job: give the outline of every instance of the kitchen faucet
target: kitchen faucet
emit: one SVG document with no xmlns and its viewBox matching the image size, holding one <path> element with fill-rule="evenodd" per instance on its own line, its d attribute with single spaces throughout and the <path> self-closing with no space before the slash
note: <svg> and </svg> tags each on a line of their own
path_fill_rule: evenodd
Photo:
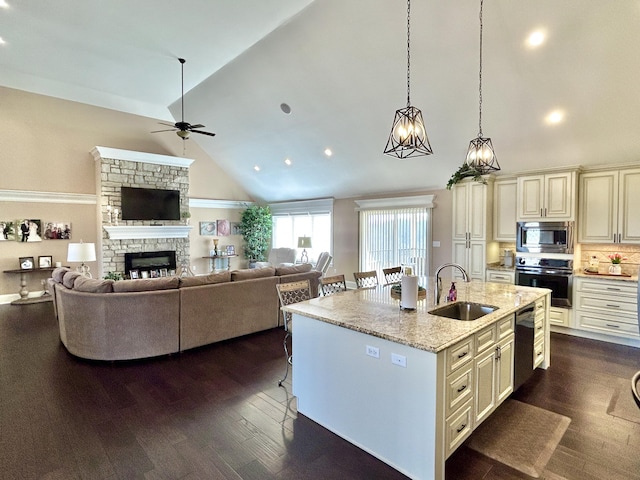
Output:
<svg viewBox="0 0 640 480">
<path fill-rule="evenodd" d="M 435 305 L 439 305 L 441 294 L 442 288 L 442 284 L 440 276 L 440 272 L 447 267 L 455 267 L 462 273 L 463 281 L 468 282 L 470 281 L 467 273 L 461 265 L 453 263 L 447 263 L 442 265 L 436 269 L 435 278 L 436 278 L 435 285 Z"/>
</svg>

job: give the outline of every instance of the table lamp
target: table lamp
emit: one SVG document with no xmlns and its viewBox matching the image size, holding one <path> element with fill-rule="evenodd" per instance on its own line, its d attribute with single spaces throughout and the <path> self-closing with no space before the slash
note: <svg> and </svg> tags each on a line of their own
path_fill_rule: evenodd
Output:
<svg viewBox="0 0 640 480">
<path fill-rule="evenodd" d="M 95 243 L 83 243 L 82 241 L 79 243 L 69 243 L 67 259 L 68 262 L 79 262 L 82 264 L 76 270 L 88 278 L 92 278 L 89 267 L 84 262 L 96 261 Z"/>
<path fill-rule="evenodd" d="M 312 248 L 312 244 L 311 237 L 303 236 L 302 237 L 298 237 L 298 248 L 303 248 L 303 250 L 301 256 L 301 263 L 308 263 L 308 256 L 306 250 L 306 248 Z"/>
</svg>

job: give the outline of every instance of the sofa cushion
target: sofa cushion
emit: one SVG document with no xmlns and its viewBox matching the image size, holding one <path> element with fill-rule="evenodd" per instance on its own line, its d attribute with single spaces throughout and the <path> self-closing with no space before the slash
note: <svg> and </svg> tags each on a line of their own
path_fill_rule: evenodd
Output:
<svg viewBox="0 0 640 480">
<path fill-rule="evenodd" d="M 114 281 L 110 279 L 102 280 L 89 278 L 81 275 L 75 278 L 74 285 L 74 290 L 82 292 L 95 293 L 109 293 L 113 292 L 113 287 Z"/>
<path fill-rule="evenodd" d="M 275 276 L 275 268 L 269 267 L 267 268 L 251 269 L 235 270 L 231 272 L 231 280 L 236 281 L 252 279 Z"/>
<path fill-rule="evenodd" d="M 143 279 L 125 280 L 114 282 L 113 287 L 113 292 L 134 292 L 147 291 L 160 290 L 177 289 L 179 286 L 179 277 L 175 276 L 170 277 L 163 277 L 151 279 Z"/>
<path fill-rule="evenodd" d="M 207 275 L 194 276 L 184 277 L 180 277 L 180 287 L 198 286 L 202 285 L 231 282 L 231 271 L 223 271 L 225 272 L 214 273 Z"/>
<path fill-rule="evenodd" d="M 53 280 L 58 283 L 62 283 L 63 281 L 64 274 L 69 271 L 70 271 L 70 269 L 66 267 L 58 267 L 53 270 L 52 275 Z"/>
<path fill-rule="evenodd" d="M 62 282 L 63 284 L 66 288 L 73 289 L 74 283 L 76 278 L 82 275 L 80 273 L 76 271 L 68 270 L 70 271 L 65 272 L 63 276 L 63 280 Z"/>
<path fill-rule="evenodd" d="M 280 267 L 276 268 L 275 275 L 278 276 L 293 274 L 309 272 L 312 268 L 312 264 L 299 264 L 301 265 L 288 266 Z"/>
</svg>

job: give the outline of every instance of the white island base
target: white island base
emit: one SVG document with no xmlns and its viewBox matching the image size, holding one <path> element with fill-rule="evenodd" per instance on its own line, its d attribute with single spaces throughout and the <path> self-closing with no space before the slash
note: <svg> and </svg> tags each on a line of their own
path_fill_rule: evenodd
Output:
<svg viewBox="0 0 640 480">
<path fill-rule="evenodd" d="M 400 344 L 321 321 L 293 314 L 293 342 L 294 362 L 292 382 L 299 412 L 413 479 L 444 479 L 444 451 L 435 439 L 442 438 L 444 425 L 435 419 L 443 418 L 442 406 L 444 377 L 444 361 L 438 361 L 438 356 L 444 356 L 444 351 L 437 354 Z M 404 356 L 406 367 L 392 363 L 392 354 Z M 379 359 L 366 354 L 368 347 L 378 348 Z"/>
</svg>

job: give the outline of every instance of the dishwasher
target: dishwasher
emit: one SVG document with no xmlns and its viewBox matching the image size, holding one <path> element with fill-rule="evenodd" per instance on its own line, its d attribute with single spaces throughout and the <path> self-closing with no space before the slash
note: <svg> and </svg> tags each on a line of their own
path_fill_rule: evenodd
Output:
<svg viewBox="0 0 640 480">
<path fill-rule="evenodd" d="M 533 352 L 534 348 L 535 320 L 535 304 L 531 304 L 522 308 L 515 313 L 515 346 L 514 351 L 515 355 L 514 364 L 514 392 L 532 376 L 534 370 L 533 366 L 534 360 Z"/>
</svg>

